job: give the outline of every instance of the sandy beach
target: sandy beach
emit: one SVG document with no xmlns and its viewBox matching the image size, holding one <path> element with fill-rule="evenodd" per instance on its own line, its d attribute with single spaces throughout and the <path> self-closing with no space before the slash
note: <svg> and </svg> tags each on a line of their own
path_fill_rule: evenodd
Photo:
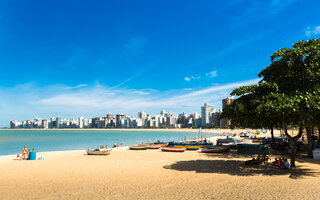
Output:
<svg viewBox="0 0 320 200">
<path fill-rule="evenodd" d="M 273 199 L 277 198 L 290 199 L 318 199 L 320 195 L 319 187 L 320 183 L 320 161 L 298 159 L 297 168 L 292 171 L 262 167 L 250 167 L 244 166 L 244 160 L 251 158 L 232 153 L 226 154 L 202 154 L 197 152 L 171 153 L 156 150 L 138 151 L 131 151 L 124 148 L 113 149 L 110 156 L 87 156 L 84 151 L 67 151 L 38 153 L 38 157 L 44 156 L 44 160 L 28 161 L 14 160 L 15 156 L 0 156 L 0 199 L 124 199 Z"/>
</svg>

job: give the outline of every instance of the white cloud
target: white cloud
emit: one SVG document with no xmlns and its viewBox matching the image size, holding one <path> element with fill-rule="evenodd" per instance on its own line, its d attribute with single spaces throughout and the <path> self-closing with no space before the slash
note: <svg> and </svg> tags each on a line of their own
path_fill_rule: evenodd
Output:
<svg viewBox="0 0 320 200">
<path fill-rule="evenodd" d="M 215 71 L 212 71 L 208 73 L 206 73 L 206 76 L 212 78 L 216 77 L 217 75 L 217 70 L 213 70 Z"/>
<path fill-rule="evenodd" d="M 68 86 L 64 88 L 66 89 L 76 89 L 84 87 L 87 87 L 89 85 L 87 84 L 78 84 L 80 85 L 72 86 Z"/>
<path fill-rule="evenodd" d="M 183 79 L 186 81 L 190 81 L 194 79 L 194 80 L 199 79 L 202 77 L 198 75 L 194 75 L 196 76 L 192 76 L 188 77 L 188 76 Z"/>
<path fill-rule="evenodd" d="M 33 118 L 38 116 L 42 118 L 48 118 L 54 116 L 60 116 L 64 118 L 73 118 L 81 116 L 89 117 L 102 116 L 108 112 L 117 113 L 124 113 L 135 116 L 140 109 L 143 109 L 150 113 L 156 113 L 163 109 L 178 113 L 185 111 L 190 113 L 195 112 L 199 112 L 201 106 L 204 102 L 208 102 L 216 106 L 217 109 L 221 109 L 221 99 L 227 97 L 234 88 L 245 85 L 249 85 L 257 83 L 260 79 L 254 79 L 241 82 L 209 87 L 204 89 L 190 91 L 185 89 L 164 91 L 160 91 L 148 89 L 139 90 L 118 88 L 112 88 L 101 84 L 89 85 L 85 87 L 80 87 L 75 90 L 64 90 L 68 86 L 62 85 L 55 85 L 44 87 L 37 86 L 36 84 L 26 84 L 17 86 L 13 88 L 0 88 L 0 107 L 1 111 L 0 120 L 0 127 L 4 126 L 8 126 L 10 120 L 15 119 L 20 121 Z"/>
<path fill-rule="evenodd" d="M 320 35 L 320 26 L 316 26 L 312 28 L 310 27 L 309 26 L 305 32 L 305 35 L 309 37 L 310 36 Z"/>
</svg>

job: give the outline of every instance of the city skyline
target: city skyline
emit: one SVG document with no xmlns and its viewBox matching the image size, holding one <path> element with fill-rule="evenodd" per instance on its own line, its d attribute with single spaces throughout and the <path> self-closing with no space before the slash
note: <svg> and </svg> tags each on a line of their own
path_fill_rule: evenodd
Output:
<svg viewBox="0 0 320 200">
<path fill-rule="evenodd" d="M 218 119 L 222 111 L 221 109 L 216 110 L 213 105 L 206 103 L 201 107 L 201 115 L 194 111 L 192 114 L 184 112 L 178 114 L 168 111 L 162 110 L 156 114 L 147 113 L 142 110 L 137 113 L 137 117 L 130 116 L 125 113 L 108 113 L 102 116 L 97 116 L 93 118 L 89 118 L 81 116 L 76 118 L 69 119 L 63 118 L 61 116 L 42 118 L 38 117 L 21 121 L 18 121 L 14 119 L 10 121 L 10 128 L 40 128 L 44 129 L 53 128 L 159 128 L 163 127 L 180 128 L 219 127 L 224 127 L 231 124 L 224 120 L 226 119 Z M 231 103 L 234 99 L 234 97 L 228 97 L 222 100 L 224 106 Z M 224 104 L 225 100 L 229 103 Z"/>
<path fill-rule="evenodd" d="M 0 7 L 0 93 L 0 127 L 8 126 L 8 122 L 12 119 L 24 120 L 36 116 L 64 116 L 68 118 L 79 116 L 93 117 L 100 115 L 102 110 L 118 113 L 125 112 L 132 115 L 142 109 L 150 113 L 163 109 L 178 113 L 200 111 L 203 102 L 209 102 L 216 107 L 221 107 L 221 99 L 227 97 L 234 88 L 244 85 L 256 84 L 259 80 L 256 75 L 270 64 L 270 54 L 284 47 L 291 47 L 294 42 L 320 37 L 320 24 L 317 17 L 320 2 L 315 0 L 308 3 L 301 0 L 283 0 L 257 1 L 233 0 L 226 2 L 221 0 L 196 2 L 188 1 L 163 1 L 159 3 L 144 1 L 102 2 L 58 1 L 54 3 L 43 1 L 32 2 L 3 0 Z"/>
</svg>

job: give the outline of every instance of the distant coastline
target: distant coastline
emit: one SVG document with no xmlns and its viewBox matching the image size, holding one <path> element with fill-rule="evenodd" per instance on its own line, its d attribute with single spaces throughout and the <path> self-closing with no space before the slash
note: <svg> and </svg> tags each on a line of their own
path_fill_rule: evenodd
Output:
<svg viewBox="0 0 320 200">
<path fill-rule="evenodd" d="M 153 128 L 155 129 L 131 128 L 128 129 L 124 128 L 111 128 L 107 129 L 99 128 L 81 128 L 83 129 L 77 128 L 67 128 L 65 129 L 61 128 L 57 129 L 53 128 L 51 129 L 31 128 L 19 128 L 15 129 L 5 128 L 0 128 L 0 130 L 9 130 L 7 131 L 21 130 L 26 131 L 24 130 L 41 131 L 45 130 L 52 131 L 69 131 L 67 130 L 74 131 L 122 131 L 154 131 L 173 132 L 198 132 L 199 130 L 200 129 L 183 128 L 179 128 L 160 129 Z M 212 132 L 219 133 L 227 132 L 230 133 L 237 133 L 249 131 L 257 131 L 254 129 L 219 129 L 213 128 L 211 129 L 202 129 L 201 132 L 212 133 Z"/>
</svg>

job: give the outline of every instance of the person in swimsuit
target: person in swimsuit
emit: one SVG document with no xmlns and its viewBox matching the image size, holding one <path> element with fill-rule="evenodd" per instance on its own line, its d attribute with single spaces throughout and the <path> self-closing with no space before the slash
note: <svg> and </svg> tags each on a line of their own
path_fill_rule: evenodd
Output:
<svg viewBox="0 0 320 200">
<path fill-rule="evenodd" d="M 25 145 L 22 149 L 22 159 L 25 160 L 27 159 L 28 151 L 28 150 Z"/>
</svg>

